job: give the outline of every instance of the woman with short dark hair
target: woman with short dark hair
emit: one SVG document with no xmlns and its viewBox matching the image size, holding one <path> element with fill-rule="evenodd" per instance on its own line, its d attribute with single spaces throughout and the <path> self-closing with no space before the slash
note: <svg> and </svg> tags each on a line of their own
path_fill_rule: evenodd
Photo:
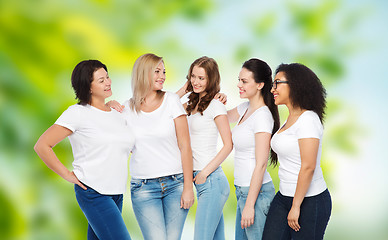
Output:
<svg viewBox="0 0 388 240">
<path fill-rule="evenodd" d="M 263 239 L 275 240 L 280 239 L 323 239 L 324 233 L 330 217 L 332 207 L 330 194 L 327 188 L 320 165 L 323 130 L 323 122 L 326 104 L 326 92 L 319 79 L 313 71 L 302 64 L 293 63 L 291 64 L 281 64 L 277 69 L 271 91 L 274 97 L 276 105 L 287 105 L 289 115 L 286 122 L 273 137 L 271 141 L 271 147 L 277 154 L 280 165 L 279 170 L 280 185 L 279 190 L 274 199 L 269 210 L 264 230 Z"/>
<path fill-rule="evenodd" d="M 79 103 L 69 107 L 48 130 L 44 132 L 35 145 L 34 149 L 47 166 L 67 181 L 74 184 L 76 197 L 80 207 L 89 222 L 87 240 L 96 239 L 131 239 L 121 214 L 123 199 L 123 194 L 126 190 L 128 171 L 127 163 L 129 155 L 134 143 L 134 137 L 126 122 L 119 113 L 110 109 L 105 103 L 105 99 L 112 95 L 110 79 L 105 65 L 96 60 L 87 60 L 79 63 L 72 72 L 71 82 Z M 68 136 L 74 154 L 73 171 L 69 171 L 56 156 L 52 148 Z"/>
</svg>

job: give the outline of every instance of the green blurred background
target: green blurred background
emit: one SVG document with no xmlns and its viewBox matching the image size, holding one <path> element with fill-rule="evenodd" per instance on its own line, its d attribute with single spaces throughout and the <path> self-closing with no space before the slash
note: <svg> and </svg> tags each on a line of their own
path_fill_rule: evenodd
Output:
<svg viewBox="0 0 388 240">
<path fill-rule="evenodd" d="M 386 73 L 388 50 L 386 46 L 388 39 L 388 2 L 382 0 L 272 1 L 259 1 L 185 0 L 180 1 L 78 0 L 57 1 L 43 0 L 0 0 L 0 233 L 1 239 L 86 239 L 87 223 L 74 197 L 73 187 L 46 167 L 33 150 L 36 140 L 59 116 L 67 107 L 75 102 L 70 80 L 71 71 L 78 62 L 85 59 L 98 59 L 107 65 L 113 82 L 113 98 L 121 102 L 130 97 L 130 73 L 135 59 L 143 53 L 152 52 L 164 57 L 167 73 L 166 90 L 175 91 L 184 83 L 188 68 L 193 60 L 204 55 L 215 58 L 219 62 L 222 79 L 222 91 L 228 95 L 227 109 L 241 103 L 236 86 L 238 73 L 243 62 L 254 56 L 268 62 L 274 70 L 279 63 L 301 62 L 313 69 L 322 80 L 328 92 L 328 104 L 323 153 L 324 174 L 333 198 L 333 212 L 324 239 L 388 239 L 388 194 L 384 189 L 387 178 L 387 158 L 383 147 L 387 128 L 384 120 L 388 117 L 387 107 L 383 105 L 388 88 Z M 233 184 L 233 152 L 223 165 L 231 186 L 231 193 L 224 210 L 227 239 L 234 239 L 234 227 L 236 203 Z M 124 203 L 123 216 L 133 240 L 142 238 L 132 210 L 128 192 Z M 55 147 L 55 151 L 65 165 L 71 168 L 72 156 L 70 144 L 67 139 Z M 190 211 L 183 233 L 183 239 L 192 239 L 195 211 L 195 205 Z M 277 169 L 270 169 L 271 174 L 278 189 Z M 281 122 L 285 120 L 286 110 L 281 108 Z"/>
</svg>

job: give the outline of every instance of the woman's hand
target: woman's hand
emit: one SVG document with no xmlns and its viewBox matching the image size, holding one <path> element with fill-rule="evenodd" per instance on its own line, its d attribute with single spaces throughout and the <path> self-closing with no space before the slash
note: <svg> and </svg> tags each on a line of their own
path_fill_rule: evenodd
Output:
<svg viewBox="0 0 388 240">
<path fill-rule="evenodd" d="M 206 182 L 207 176 L 204 172 L 203 174 L 203 171 L 200 171 L 193 180 L 193 182 L 195 182 L 197 184 L 202 184 Z"/>
<path fill-rule="evenodd" d="M 288 220 L 288 224 L 294 231 L 298 231 L 300 230 L 300 226 L 298 222 L 298 221 L 300 214 L 300 209 L 301 208 L 292 206 L 292 207 L 288 215 L 287 220 Z"/>
<path fill-rule="evenodd" d="M 188 209 L 194 204 L 194 196 L 193 189 L 190 190 L 186 188 L 184 188 L 181 197 L 181 208 Z"/>
<path fill-rule="evenodd" d="M 188 81 L 186 81 L 184 85 L 175 93 L 181 98 L 187 93 L 187 88 L 189 83 L 189 79 Z"/>
<path fill-rule="evenodd" d="M 70 173 L 69 171 L 69 174 L 64 177 L 64 179 L 71 183 L 76 184 L 85 190 L 87 190 L 87 188 L 80 182 L 72 170 Z"/>
<path fill-rule="evenodd" d="M 241 228 L 243 229 L 249 227 L 254 223 L 254 219 L 255 213 L 254 207 L 251 207 L 245 206 L 242 212 L 241 217 Z"/>
<path fill-rule="evenodd" d="M 225 105 L 227 102 L 227 95 L 223 93 L 217 93 L 214 97 L 214 99 L 218 100 Z"/>
<path fill-rule="evenodd" d="M 124 110 L 125 106 L 120 104 L 120 103 L 115 100 L 112 100 L 108 102 L 107 101 L 106 106 L 107 106 L 114 109 L 119 112 L 122 112 Z"/>
</svg>

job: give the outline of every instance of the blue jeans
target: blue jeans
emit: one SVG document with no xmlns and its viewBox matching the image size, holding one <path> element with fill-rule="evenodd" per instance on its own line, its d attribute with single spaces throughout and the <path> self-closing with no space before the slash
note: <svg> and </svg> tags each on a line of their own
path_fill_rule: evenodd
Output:
<svg viewBox="0 0 388 240">
<path fill-rule="evenodd" d="M 263 239 L 274 240 L 287 240 L 291 239 L 296 240 L 302 240 L 307 239 L 309 240 L 322 239 L 331 214 L 332 205 L 329 191 L 326 189 L 325 191 L 315 196 L 309 197 L 305 197 L 300 208 L 299 224 L 301 228 L 297 233 L 289 227 L 287 219 L 293 201 L 293 197 L 283 196 L 279 191 L 276 195 L 271 205 L 268 215 L 264 230 Z"/>
<path fill-rule="evenodd" d="M 87 191 L 77 185 L 74 186 L 76 198 L 80 207 L 88 221 L 88 229 L 87 240 L 109 240 L 122 239 L 129 240 L 131 239 L 121 214 L 122 208 L 123 196 L 122 194 L 116 195 L 104 195 L 97 192 L 93 189 L 87 186 Z"/>
<path fill-rule="evenodd" d="M 182 233 L 185 220 L 189 210 L 187 209 L 180 208 L 180 202 L 183 189 L 183 174 L 177 174 L 175 175 L 168 176 L 152 179 L 131 179 L 131 197 L 133 210 L 145 240 L 153 239 L 158 240 L 171 240 L 180 239 Z"/>
<path fill-rule="evenodd" d="M 252 239 L 258 240 L 262 239 L 262 236 L 267 215 L 271 202 L 275 195 L 275 189 L 272 181 L 262 185 L 254 207 L 255 211 L 254 223 L 250 227 L 243 229 L 241 227 L 241 215 L 245 205 L 248 195 L 249 187 L 242 187 L 236 186 L 237 208 L 236 218 L 235 235 L 235 240 Z"/>
<path fill-rule="evenodd" d="M 201 184 L 195 184 L 197 191 L 197 195 L 198 201 L 196 213 L 195 224 L 194 239 L 202 240 L 213 239 L 225 239 L 223 213 L 223 208 L 228 198 L 230 190 L 228 181 L 221 167 L 218 167 L 215 171 L 208 176 L 205 183 Z M 201 171 L 194 171 L 194 177 L 200 172 Z"/>
</svg>

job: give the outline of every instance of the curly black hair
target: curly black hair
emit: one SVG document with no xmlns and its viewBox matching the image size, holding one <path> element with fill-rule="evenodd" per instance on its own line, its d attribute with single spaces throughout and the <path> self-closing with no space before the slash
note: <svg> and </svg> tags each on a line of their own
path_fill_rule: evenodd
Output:
<svg viewBox="0 0 388 240">
<path fill-rule="evenodd" d="M 315 112 L 319 117 L 322 124 L 325 118 L 326 98 L 326 91 L 317 75 L 309 68 L 302 64 L 298 63 L 292 63 L 290 64 L 280 64 L 276 70 L 276 74 L 280 72 L 284 73 L 289 85 L 290 91 L 290 101 L 294 107 L 299 107 L 302 109 L 311 110 Z"/>
<path fill-rule="evenodd" d="M 108 72 L 106 65 L 97 60 L 84 60 L 77 64 L 72 73 L 71 80 L 72 86 L 74 90 L 76 97 L 78 100 L 78 104 L 85 105 L 90 103 L 91 97 L 90 89 L 91 87 L 91 83 L 93 80 L 93 76 L 94 72 L 101 68 L 103 68 Z"/>
</svg>

